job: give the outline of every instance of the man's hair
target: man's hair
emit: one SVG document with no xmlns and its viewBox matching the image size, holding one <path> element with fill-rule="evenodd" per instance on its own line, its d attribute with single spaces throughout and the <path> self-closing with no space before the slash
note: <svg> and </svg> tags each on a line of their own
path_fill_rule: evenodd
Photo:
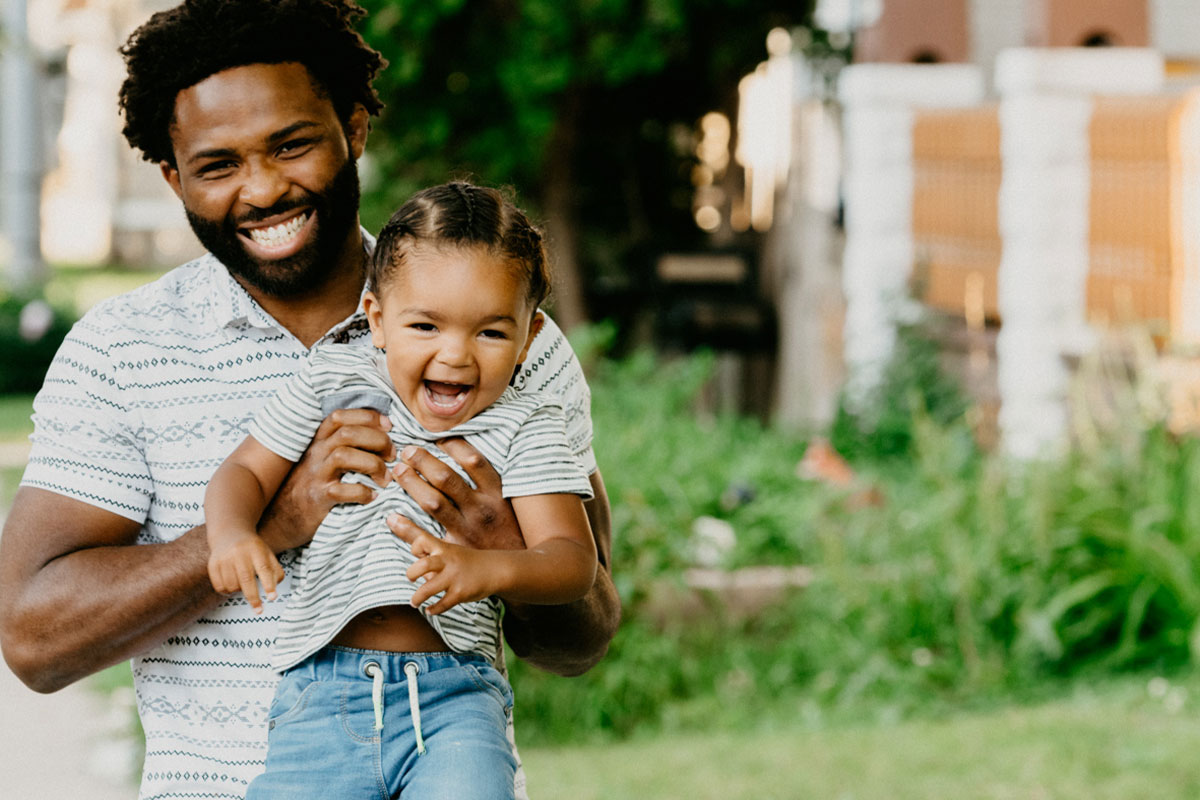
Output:
<svg viewBox="0 0 1200 800">
<path fill-rule="evenodd" d="M 526 288 L 526 296 L 535 310 L 550 294 L 550 273 L 542 234 L 512 200 L 499 190 L 477 186 L 461 180 L 421 190 L 414 195 L 395 212 L 381 230 L 367 268 L 370 288 L 376 292 L 402 268 L 406 255 L 413 246 L 426 243 L 436 246 L 481 247 L 517 271 Z"/>
<path fill-rule="evenodd" d="M 147 161 L 175 163 L 170 133 L 178 93 L 223 70 L 253 64 L 302 63 L 313 78 L 316 89 L 329 99 L 344 125 L 358 103 L 375 116 L 383 106 L 372 84 L 375 74 L 387 64 L 381 55 L 365 43 L 353 23 L 367 12 L 351 0 L 187 0 L 174 8 L 156 13 L 133 33 L 120 51 L 126 62 L 127 76 L 120 90 L 119 103 L 125 119 L 124 134 L 131 146 L 140 150 Z"/>
</svg>

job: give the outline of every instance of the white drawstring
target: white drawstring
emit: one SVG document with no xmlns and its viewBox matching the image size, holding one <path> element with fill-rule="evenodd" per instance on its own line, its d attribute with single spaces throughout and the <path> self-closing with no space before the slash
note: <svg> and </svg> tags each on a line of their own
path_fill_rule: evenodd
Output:
<svg viewBox="0 0 1200 800">
<path fill-rule="evenodd" d="M 404 668 L 407 678 L 411 713 L 417 746 L 418 755 L 424 755 L 426 751 L 421 729 L 420 712 L 418 695 L 417 678 L 419 671 L 418 664 L 409 661 Z"/>
<path fill-rule="evenodd" d="M 373 679 L 372 696 L 375 718 L 375 731 L 383 730 L 383 671 L 377 662 L 371 661 L 364 666 L 364 673 Z"/>
</svg>

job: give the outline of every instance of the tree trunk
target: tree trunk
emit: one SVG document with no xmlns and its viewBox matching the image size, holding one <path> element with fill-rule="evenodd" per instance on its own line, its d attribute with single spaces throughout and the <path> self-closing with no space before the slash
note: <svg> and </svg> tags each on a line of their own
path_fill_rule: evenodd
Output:
<svg viewBox="0 0 1200 800">
<path fill-rule="evenodd" d="M 584 282 L 579 263 L 578 229 L 574 194 L 575 184 L 573 166 L 580 112 L 580 103 L 577 92 L 569 92 L 561 107 L 545 160 L 545 177 L 543 183 L 543 205 L 550 257 L 553 270 L 553 290 L 552 308 L 554 319 L 566 332 L 588 320 L 584 295 Z"/>
</svg>

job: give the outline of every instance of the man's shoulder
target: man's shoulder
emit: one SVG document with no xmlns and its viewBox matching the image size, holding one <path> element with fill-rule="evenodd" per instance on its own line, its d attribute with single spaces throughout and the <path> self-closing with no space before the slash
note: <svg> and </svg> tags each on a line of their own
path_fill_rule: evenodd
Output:
<svg viewBox="0 0 1200 800">
<path fill-rule="evenodd" d="M 181 333 L 194 326 L 195 321 L 201 319 L 210 304 L 213 275 L 211 257 L 205 256 L 181 265 L 138 287 L 98 302 L 82 316 L 77 327 L 110 333 L 122 330 L 145 332 L 149 334 L 160 331 Z"/>
<path fill-rule="evenodd" d="M 525 361 L 521 364 L 512 384 L 519 392 L 547 392 L 560 396 L 574 390 L 578 384 L 586 385 L 583 380 L 582 368 L 566 336 L 549 315 L 545 315 L 543 327 L 529 347 Z"/>
</svg>

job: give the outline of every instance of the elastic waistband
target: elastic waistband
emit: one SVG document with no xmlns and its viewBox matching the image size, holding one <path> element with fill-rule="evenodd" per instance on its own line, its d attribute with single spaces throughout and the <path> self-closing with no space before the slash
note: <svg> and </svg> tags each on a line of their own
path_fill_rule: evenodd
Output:
<svg viewBox="0 0 1200 800">
<path fill-rule="evenodd" d="M 371 681 L 371 677 L 365 673 L 366 666 L 372 662 L 379 665 L 383 673 L 383 680 L 391 684 L 406 681 L 405 665 L 416 664 L 421 673 L 466 665 L 490 665 L 489 661 L 479 654 L 450 652 L 390 652 L 340 647 L 331 645 L 323 648 L 306 660 L 289 669 L 289 673 L 306 675 L 315 680 L 358 680 Z"/>
</svg>

